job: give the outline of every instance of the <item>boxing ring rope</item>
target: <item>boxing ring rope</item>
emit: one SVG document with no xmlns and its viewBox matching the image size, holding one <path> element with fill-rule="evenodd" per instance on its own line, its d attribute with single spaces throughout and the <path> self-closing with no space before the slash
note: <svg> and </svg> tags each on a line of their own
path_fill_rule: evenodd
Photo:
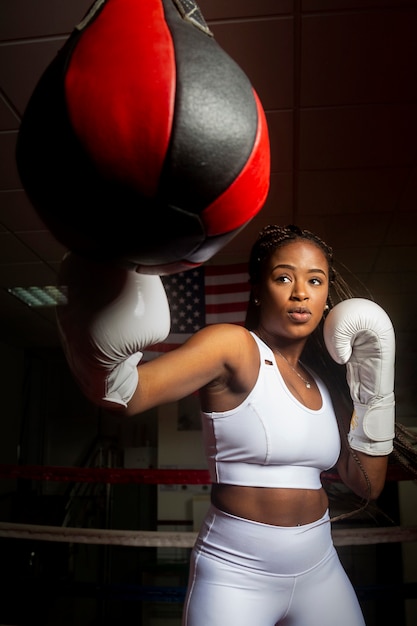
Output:
<svg viewBox="0 0 417 626">
<path fill-rule="evenodd" d="M 4 465 L 0 466 L 0 479 L 23 479 L 66 482 L 89 483 L 124 484 L 128 483 L 172 485 L 187 484 L 211 484 L 208 470 L 139 469 L 107 468 L 92 467 L 88 468 L 26 465 Z M 0 522 L 0 537 L 7 538 L 39 540 L 53 542 L 128 546 L 133 547 L 162 547 L 191 548 L 197 536 L 197 532 L 177 531 L 144 531 L 89 528 L 79 528 Z M 358 545 L 417 541 L 417 527 L 408 527 L 395 526 L 387 527 L 344 529 L 333 528 L 332 533 L 335 546 Z M 411 475 L 398 466 L 390 465 L 388 471 L 387 480 L 395 481 L 416 479 Z M 340 480 L 337 473 L 323 472 L 323 479 L 329 482 L 336 482 Z"/>
<path fill-rule="evenodd" d="M 192 548 L 197 536 L 197 532 L 147 531 L 142 531 L 69 528 L 50 526 L 4 523 L 0 522 L 0 537 L 8 538 L 38 540 L 44 541 L 102 545 L 114 545 L 134 547 L 159 547 Z M 395 527 L 353 529 L 332 529 L 332 535 L 335 546 L 364 545 L 399 542 L 408 542 L 417 541 L 417 527 Z"/>
<path fill-rule="evenodd" d="M 209 485 L 211 482 L 208 470 L 202 469 L 162 469 L 158 468 L 134 469 L 111 467 L 72 467 L 29 465 L 0 464 L 0 479 L 24 479 L 42 481 L 89 483 L 124 484 L 128 483 L 145 484 L 175 485 L 186 484 L 195 484 Z M 389 464 L 386 481 L 415 480 L 416 476 L 399 465 L 395 464 Z M 331 482 L 341 482 L 337 472 L 326 471 L 321 474 L 324 481 Z"/>
<path fill-rule="evenodd" d="M 90 467 L 71 467 L 28 465 L 20 465 L 0 464 L 0 479 L 25 479 L 64 482 L 122 484 L 130 483 L 143 484 L 160 484 L 164 485 L 173 484 L 211 484 L 208 470 L 143 469 L 137 469 Z"/>
</svg>

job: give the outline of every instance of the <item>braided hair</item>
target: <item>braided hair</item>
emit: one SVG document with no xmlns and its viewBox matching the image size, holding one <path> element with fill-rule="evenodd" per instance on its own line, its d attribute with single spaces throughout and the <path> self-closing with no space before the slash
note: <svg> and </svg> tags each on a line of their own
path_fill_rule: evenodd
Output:
<svg viewBox="0 0 417 626">
<path fill-rule="evenodd" d="M 310 231 L 305 229 L 301 229 L 294 225 L 283 226 L 273 225 L 267 225 L 260 232 L 252 248 L 249 260 L 248 273 L 249 271 L 249 281 L 252 286 L 259 284 L 265 264 L 273 253 L 279 248 L 287 244 L 300 240 L 305 240 L 317 246 L 323 253 L 328 262 L 329 270 L 329 296 L 328 303 L 330 308 L 339 301 L 349 298 L 354 297 L 354 294 L 339 272 L 334 268 L 333 249 L 319 237 Z M 251 299 L 253 303 L 253 298 L 251 293 Z"/>
</svg>

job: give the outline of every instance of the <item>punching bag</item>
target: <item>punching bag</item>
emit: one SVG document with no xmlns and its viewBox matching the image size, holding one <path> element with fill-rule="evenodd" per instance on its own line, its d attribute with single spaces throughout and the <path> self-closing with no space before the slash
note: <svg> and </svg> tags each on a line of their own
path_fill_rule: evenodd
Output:
<svg viewBox="0 0 417 626">
<path fill-rule="evenodd" d="M 31 202 L 48 229 L 66 247 L 84 257 L 122 262 L 143 273 L 167 274 L 191 268 L 208 260 L 246 225 L 262 209 L 269 189 L 270 161 L 268 130 L 262 105 L 248 78 L 239 66 L 216 42 L 195 2 L 191 0 L 97 0 L 44 72 L 27 105 L 19 131 L 16 154 L 18 169 L 23 186 Z"/>
</svg>

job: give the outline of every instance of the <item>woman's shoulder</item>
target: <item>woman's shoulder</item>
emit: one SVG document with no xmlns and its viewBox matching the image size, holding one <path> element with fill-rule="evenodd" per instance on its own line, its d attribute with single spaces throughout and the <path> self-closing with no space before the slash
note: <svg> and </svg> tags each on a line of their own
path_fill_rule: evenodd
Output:
<svg viewBox="0 0 417 626">
<path fill-rule="evenodd" d="M 259 373 L 260 356 L 258 347 L 250 331 L 238 324 L 217 324 L 198 331 L 209 341 L 210 349 L 210 354 L 206 353 L 208 368 L 212 359 L 217 364 L 223 364 L 217 371 L 217 375 L 212 377 L 210 381 L 201 392 L 202 406 L 208 411 L 224 411 L 235 407 L 244 399 L 254 386 Z"/>
<path fill-rule="evenodd" d="M 206 354 L 208 358 L 216 359 L 237 368 L 240 361 L 244 361 L 248 358 L 252 358 L 258 350 L 256 343 L 250 331 L 240 324 L 220 323 L 206 326 L 194 334 L 190 338 L 186 343 L 190 350 L 202 350 Z"/>
<path fill-rule="evenodd" d="M 254 340 L 250 331 L 243 326 L 238 324 L 228 323 L 219 323 L 217 324 L 213 324 L 206 326 L 197 332 L 193 337 L 199 339 L 206 340 L 206 339 L 222 341 L 241 341 L 249 344 L 253 344 Z"/>
</svg>

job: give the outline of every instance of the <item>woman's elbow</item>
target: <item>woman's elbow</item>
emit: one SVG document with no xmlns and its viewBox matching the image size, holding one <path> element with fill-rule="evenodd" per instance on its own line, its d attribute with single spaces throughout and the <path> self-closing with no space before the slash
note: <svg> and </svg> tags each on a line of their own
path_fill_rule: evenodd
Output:
<svg viewBox="0 0 417 626">
<path fill-rule="evenodd" d="M 366 499 L 373 501 L 377 500 L 380 496 L 385 486 L 388 462 L 388 456 L 384 456 L 372 457 L 360 452 L 356 452 L 356 455 L 359 462 L 357 469 L 357 475 L 359 480 L 356 481 L 359 493 L 357 494 Z"/>
</svg>

